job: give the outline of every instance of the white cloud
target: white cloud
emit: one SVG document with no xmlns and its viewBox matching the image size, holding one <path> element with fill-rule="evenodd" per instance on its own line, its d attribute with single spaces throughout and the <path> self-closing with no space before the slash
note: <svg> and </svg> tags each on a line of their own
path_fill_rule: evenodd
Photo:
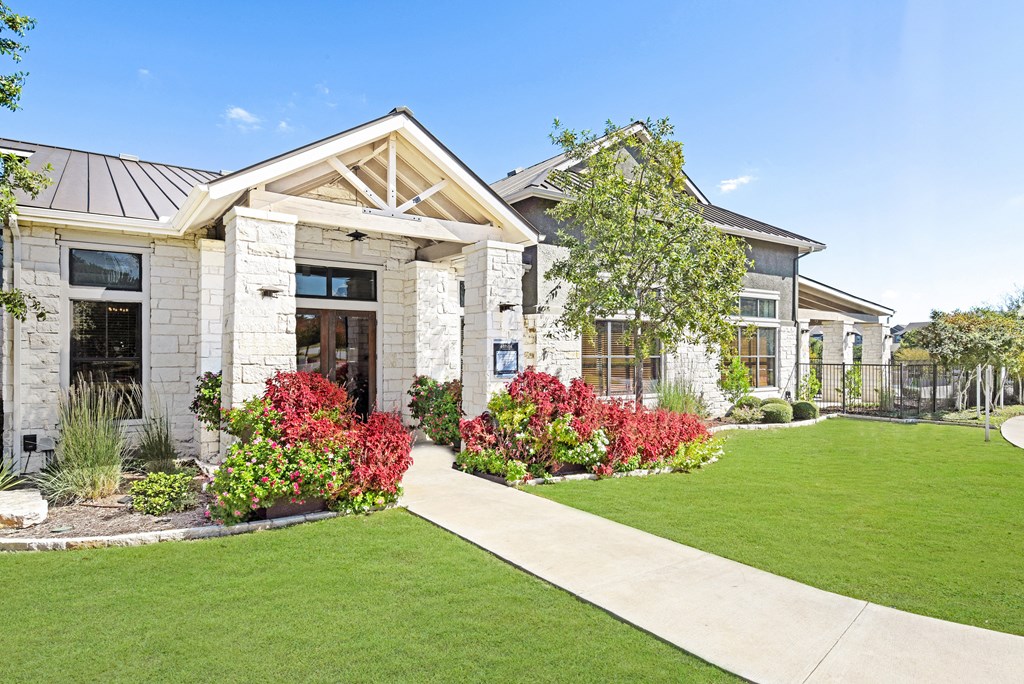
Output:
<svg viewBox="0 0 1024 684">
<path fill-rule="evenodd" d="M 140 68 L 137 70 L 137 74 L 140 79 L 146 79 L 150 77 L 151 73 L 147 68 Z"/>
<path fill-rule="evenodd" d="M 293 127 L 289 124 L 287 120 L 281 120 L 277 125 L 277 131 L 281 133 L 287 133 L 292 131 Z"/>
<path fill-rule="evenodd" d="M 262 119 L 241 107 L 233 106 L 229 106 L 225 111 L 223 116 L 226 122 L 235 126 L 241 131 L 245 132 L 257 130 L 261 129 Z"/>
<path fill-rule="evenodd" d="M 756 179 L 753 175 L 744 175 L 736 178 L 719 181 L 718 188 L 721 193 L 728 193 L 734 191 L 742 185 L 745 185 Z"/>
<path fill-rule="evenodd" d="M 314 89 L 321 95 L 325 96 L 330 94 L 330 90 L 324 82 L 320 82 L 314 85 Z"/>
</svg>

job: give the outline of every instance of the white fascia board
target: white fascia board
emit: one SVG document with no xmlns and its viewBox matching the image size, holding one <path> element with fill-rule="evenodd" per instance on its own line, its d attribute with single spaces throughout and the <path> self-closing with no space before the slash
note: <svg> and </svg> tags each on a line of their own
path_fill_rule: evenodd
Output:
<svg viewBox="0 0 1024 684">
<path fill-rule="evenodd" d="M 99 215 L 86 213 L 30 207 L 18 207 L 17 216 L 23 220 L 47 224 L 99 230 L 109 230 L 159 235 L 173 236 L 178 235 L 170 220 L 151 220 Z"/>
<path fill-rule="evenodd" d="M 367 144 L 403 127 L 403 123 L 407 118 L 403 115 L 393 116 L 334 140 L 329 141 L 305 151 L 237 176 L 218 181 L 214 181 L 209 184 L 209 195 L 212 200 L 220 199 L 270 181 L 320 162 L 329 157 L 335 157 L 357 147 Z"/>
<path fill-rule="evenodd" d="M 510 204 L 532 197 L 536 197 L 558 201 L 563 201 L 568 197 L 562 192 L 545 189 L 532 186 L 527 186 L 503 198 Z"/>
<path fill-rule="evenodd" d="M 877 316 L 890 316 L 894 314 L 895 310 L 843 292 L 829 286 L 810 281 L 805 276 L 799 276 L 799 288 L 810 293 L 817 292 L 826 297 L 851 305 L 852 308 L 859 309 Z"/>
</svg>

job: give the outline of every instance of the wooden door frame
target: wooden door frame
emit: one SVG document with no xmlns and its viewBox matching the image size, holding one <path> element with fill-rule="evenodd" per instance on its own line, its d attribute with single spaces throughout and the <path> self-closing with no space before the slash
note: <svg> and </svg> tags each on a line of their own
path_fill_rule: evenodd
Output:
<svg viewBox="0 0 1024 684">
<path fill-rule="evenodd" d="M 376 407 L 378 371 L 377 358 L 377 325 L 378 311 L 370 309 L 321 308 L 306 306 L 297 306 L 296 315 L 313 313 L 320 316 L 320 358 L 321 374 L 328 377 L 332 369 L 336 372 L 336 328 L 339 317 L 356 317 L 369 319 L 369 328 L 367 337 L 368 357 L 367 363 L 368 393 L 367 403 L 371 411 Z"/>
</svg>

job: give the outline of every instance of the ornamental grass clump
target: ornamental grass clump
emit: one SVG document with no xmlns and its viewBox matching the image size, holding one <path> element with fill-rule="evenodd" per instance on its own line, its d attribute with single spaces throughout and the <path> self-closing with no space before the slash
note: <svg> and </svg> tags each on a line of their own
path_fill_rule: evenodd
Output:
<svg viewBox="0 0 1024 684">
<path fill-rule="evenodd" d="M 145 417 L 140 431 L 137 450 L 138 456 L 146 472 L 154 473 L 158 472 L 169 473 L 177 471 L 176 461 L 178 454 L 174 441 L 171 435 L 169 415 L 161 406 L 158 400 L 154 400 L 152 409 Z"/>
<path fill-rule="evenodd" d="M 222 415 L 225 429 L 240 439 L 230 446 L 224 463 L 219 466 L 208 489 L 214 497 L 207 514 L 219 522 L 230 524 L 246 520 L 261 508 L 268 508 L 279 502 L 302 503 L 309 499 L 323 499 L 332 510 L 363 511 L 393 503 L 401 493 L 400 480 L 411 463 L 412 438 L 396 414 L 373 411 L 364 422 L 357 419 L 345 390 L 317 374 L 301 372 L 279 372 L 267 381 L 265 393 Z"/>
<path fill-rule="evenodd" d="M 519 481 L 531 476 L 541 478 L 574 466 L 583 471 L 604 475 L 638 469 L 670 466 L 683 445 L 710 438 L 706 429 L 697 416 L 659 409 L 651 410 L 627 401 L 605 401 L 597 399 L 593 389 L 579 378 L 567 386 L 555 377 L 530 368 L 520 374 L 502 391 L 493 396 L 484 414 L 462 422 L 460 431 L 467 448 L 457 456 L 456 463 L 462 470 L 484 472 Z"/>
<path fill-rule="evenodd" d="M 55 450 L 56 462 L 36 477 L 36 482 L 44 496 L 54 503 L 69 503 L 80 500 L 95 500 L 114 494 L 121 483 L 123 466 L 128 453 L 128 443 L 122 421 L 131 417 L 134 398 L 137 394 L 103 382 L 79 382 L 72 386 L 60 400 L 58 408 L 58 426 L 60 437 Z"/>
</svg>

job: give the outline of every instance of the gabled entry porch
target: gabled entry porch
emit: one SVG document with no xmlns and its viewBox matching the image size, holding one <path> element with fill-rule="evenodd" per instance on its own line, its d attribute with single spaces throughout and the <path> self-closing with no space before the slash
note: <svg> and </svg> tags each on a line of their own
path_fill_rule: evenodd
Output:
<svg viewBox="0 0 1024 684">
<path fill-rule="evenodd" d="M 264 380 L 277 370 L 303 369 L 318 372 L 347 387 L 360 409 L 404 410 L 405 392 L 417 373 L 444 380 L 463 377 L 466 412 L 481 411 L 490 393 L 503 382 L 494 374 L 494 344 L 518 352 L 522 334 L 522 250 L 537 241 L 532 229 L 405 110 L 397 110 L 383 118 L 204 185 L 205 196 L 196 199 L 196 221 L 210 215 L 223 236 L 222 402 L 234 407 L 262 391 Z"/>
</svg>

